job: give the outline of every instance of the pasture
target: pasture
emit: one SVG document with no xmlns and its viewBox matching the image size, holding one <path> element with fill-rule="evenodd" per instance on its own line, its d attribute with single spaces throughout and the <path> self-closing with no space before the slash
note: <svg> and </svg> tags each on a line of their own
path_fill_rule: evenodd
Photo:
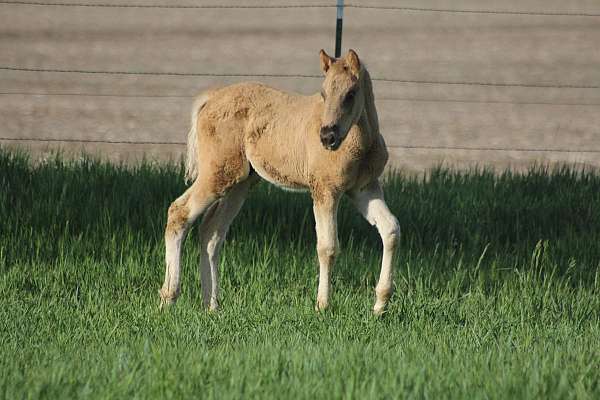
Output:
<svg viewBox="0 0 600 400">
<path fill-rule="evenodd" d="M 344 200 L 339 215 L 341 254 L 333 270 L 331 309 L 319 314 L 314 311 L 317 269 L 314 226 L 309 195 L 287 193 L 262 183 L 255 188 L 231 229 L 222 253 L 221 312 L 211 314 L 203 310 L 197 270 L 197 231 L 193 229 L 184 247 L 182 295 L 174 307 L 160 312 L 158 291 L 164 275 L 164 228 L 167 206 L 184 190 L 182 165 L 143 163 L 135 166 L 115 165 L 84 157 L 75 163 L 56 156 L 35 164 L 24 154 L 0 148 L 0 364 L 0 396 L 7 398 L 430 398 L 497 398 L 592 399 L 600 396 L 600 174 L 560 168 L 551 170 L 539 167 L 522 174 L 495 174 L 485 169 L 455 172 L 439 168 L 432 170 L 427 179 L 396 174 L 387 176 L 385 191 L 388 204 L 401 223 L 402 237 L 395 266 L 395 293 L 383 318 L 373 316 L 374 285 L 380 267 L 381 245 L 377 233 Z"/>
</svg>

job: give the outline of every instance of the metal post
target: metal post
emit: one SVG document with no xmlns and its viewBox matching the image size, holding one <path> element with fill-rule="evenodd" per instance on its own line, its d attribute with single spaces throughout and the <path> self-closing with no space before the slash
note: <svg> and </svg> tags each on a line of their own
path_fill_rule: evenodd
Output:
<svg viewBox="0 0 600 400">
<path fill-rule="evenodd" d="M 342 28 L 343 24 L 343 18 L 344 0 L 337 0 L 337 12 L 336 29 L 335 52 L 335 57 L 338 58 L 341 56 Z"/>
</svg>

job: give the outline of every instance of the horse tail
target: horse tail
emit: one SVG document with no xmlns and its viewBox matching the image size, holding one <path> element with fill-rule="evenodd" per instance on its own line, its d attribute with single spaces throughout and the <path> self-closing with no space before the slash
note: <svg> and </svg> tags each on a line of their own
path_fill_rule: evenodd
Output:
<svg viewBox="0 0 600 400">
<path fill-rule="evenodd" d="M 185 182 L 188 183 L 195 181 L 198 175 L 198 170 L 197 149 L 198 145 L 197 134 L 198 116 L 200 112 L 205 105 L 209 98 L 209 92 L 205 92 L 196 97 L 192 107 L 191 120 L 191 125 L 187 139 L 187 152 L 185 174 Z"/>
</svg>

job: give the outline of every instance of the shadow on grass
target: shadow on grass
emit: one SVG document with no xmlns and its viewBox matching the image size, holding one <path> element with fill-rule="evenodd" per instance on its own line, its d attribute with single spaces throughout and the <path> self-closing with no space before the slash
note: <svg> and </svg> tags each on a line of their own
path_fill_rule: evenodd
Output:
<svg viewBox="0 0 600 400">
<path fill-rule="evenodd" d="M 401 257 L 456 257 L 462 261 L 477 260 L 486 247 L 488 252 L 483 263 L 501 260 L 508 267 L 526 264 L 539 241 L 546 242 L 546 255 L 557 265 L 559 274 L 576 265 L 583 278 L 597 269 L 600 256 L 600 174 L 577 171 L 565 167 L 551 170 L 535 166 L 526 174 L 505 173 L 498 175 L 486 170 L 455 172 L 439 168 L 432 170 L 427 179 L 406 177 L 399 174 L 389 176 L 385 188 L 386 200 L 402 226 Z M 0 229 L 3 233 L 3 258 L 8 264 L 27 259 L 52 261 L 62 250 L 59 244 L 68 241 L 75 243 L 72 257 L 96 257 L 101 260 L 118 247 L 126 251 L 137 246 L 162 252 L 162 238 L 168 204 L 185 190 L 182 166 L 145 163 L 132 167 L 101 162 L 84 157 L 77 162 L 65 161 L 59 156 L 35 165 L 23 154 L 0 149 Z M 315 239 L 311 200 L 308 194 L 291 194 L 262 183 L 255 188 L 233 226 L 228 239 L 267 242 L 280 249 L 295 248 L 315 249 Z M 341 245 L 352 243 L 351 247 L 378 252 L 381 246 L 376 230 L 365 222 L 347 201 L 343 201 L 339 216 L 339 233 Z"/>
</svg>

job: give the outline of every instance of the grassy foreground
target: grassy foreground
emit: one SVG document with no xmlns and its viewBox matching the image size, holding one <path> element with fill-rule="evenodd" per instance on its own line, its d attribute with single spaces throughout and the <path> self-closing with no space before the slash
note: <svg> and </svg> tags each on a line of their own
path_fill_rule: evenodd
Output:
<svg viewBox="0 0 600 400">
<path fill-rule="evenodd" d="M 334 270 L 332 310 L 319 315 L 312 310 L 316 295 L 316 262 L 314 225 L 309 195 L 290 194 L 262 184 L 256 188 L 232 228 L 222 254 L 222 311 L 213 315 L 202 310 L 197 270 L 197 231 L 193 231 L 186 244 L 182 296 L 175 307 L 159 313 L 157 291 L 163 279 L 163 230 L 168 204 L 184 190 L 179 166 L 142 165 L 132 168 L 91 161 L 65 162 L 58 158 L 34 166 L 26 156 L 0 150 L 0 397 L 7 398 L 306 398 L 487 398 L 600 399 L 600 174 L 535 169 L 524 175 L 434 170 L 428 180 L 393 175 L 386 184 L 387 201 L 404 229 L 396 269 L 396 292 L 387 313 L 380 320 L 370 314 L 381 249 L 377 234 L 345 201 L 340 212 L 340 242 L 343 250 Z"/>
</svg>

